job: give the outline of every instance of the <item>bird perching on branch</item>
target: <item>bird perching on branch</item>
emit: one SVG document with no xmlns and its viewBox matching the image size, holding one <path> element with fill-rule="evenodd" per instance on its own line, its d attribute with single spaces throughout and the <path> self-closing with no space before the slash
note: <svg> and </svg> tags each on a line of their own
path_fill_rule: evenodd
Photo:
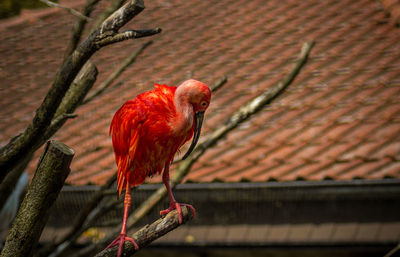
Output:
<svg viewBox="0 0 400 257">
<path fill-rule="evenodd" d="M 192 143 L 183 158 L 187 158 L 194 148 L 199 138 L 203 120 L 204 114 L 210 103 L 211 91 L 204 83 L 191 79 L 184 82 L 177 87 L 156 84 L 154 90 L 140 94 L 135 98 L 126 102 L 115 114 L 110 127 L 113 145 L 118 171 L 117 185 L 119 197 L 125 188 L 124 209 L 124 214 L 121 233 L 106 249 L 119 244 L 118 257 L 122 254 L 125 241 L 131 241 L 137 250 L 139 247 L 133 239 L 126 236 L 126 223 L 131 202 L 131 196 L 130 189 L 143 183 L 146 177 L 162 173 L 162 178 L 168 192 L 170 203 L 169 208 L 161 211 L 159 215 L 164 215 L 175 209 L 179 212 L 179 222 L 182 223 L 182 215 L 181 206 L 187 206 L 195 216 L 195 210 L 191 205 L 178 203 L 175 199 L 171 190 L 169 179 L 169 168 L 175 154 L 183 144 L 193 137 Z"/>
</svg>

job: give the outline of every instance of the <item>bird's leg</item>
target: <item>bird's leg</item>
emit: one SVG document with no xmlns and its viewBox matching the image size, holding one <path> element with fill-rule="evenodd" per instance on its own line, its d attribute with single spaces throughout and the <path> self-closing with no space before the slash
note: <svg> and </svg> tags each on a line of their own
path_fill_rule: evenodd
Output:
<svg viewBox="0 0 400 257">
<path fill-rule="evenodd" d="M 137 251 L 139 247 L 135 241 L 131 238 L 126 236 L 126 232 L 127 220 L 129 212 L 129 209 L 131 205 L 131 201 L 130 184 L 131 183 L 127 182 L 126 190 L 124 200 L 124 213 L 122 226 L 121 231 L 119 236 L 104 249 L 107 249 L 113 247 L 116 245 L 119 245 L 117 257 L 121 257 L 123 250 L 125 241 L 130 241 L 134 246 Z"/>
<path fill-rule="evenodd" d="M 168 209 L 160 211 L 160 215 L 164 215 L 175 209 L 176 209 L 179 215 L 179 222 L 181 225 L 182 221 L 182 213 L 181 206 L 185 206 L 191 210 L 192 212 L 193 217 L 195 217 L 195 209 L 192 205 L 186 204 L 182 204 L 177 202 L 174 197 L 170 186 L 169 167 L 169 163 L 165 165 L 165 166 L 162 178 L 168 193 L 170 200 L 170 206 Z"/>
</svg>

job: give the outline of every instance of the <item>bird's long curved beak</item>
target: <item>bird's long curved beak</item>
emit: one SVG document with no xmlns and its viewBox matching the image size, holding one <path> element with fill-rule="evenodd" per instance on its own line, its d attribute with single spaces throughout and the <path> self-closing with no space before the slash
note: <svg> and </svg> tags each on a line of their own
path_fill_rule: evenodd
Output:
<svg viewBox="0 0 400 257">
<path fill-rule="evenodd" d="M 204 111 L 200 112 L 195 113 L 194 124 L 194 133 L 193 137 L 192 142 L 188 150 L 182 159 L 184 160 L 188 157 L 195 147 L 199 139 L 203 121 L 204 115 Z"/>
</svg>

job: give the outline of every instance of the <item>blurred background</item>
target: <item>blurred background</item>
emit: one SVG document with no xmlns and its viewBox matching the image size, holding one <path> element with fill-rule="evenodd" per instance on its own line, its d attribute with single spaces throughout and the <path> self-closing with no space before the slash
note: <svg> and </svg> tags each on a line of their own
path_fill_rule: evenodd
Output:
<svg viewBox="0 0 400 257">
<path fill-rule="evenodd" d="M 326 256 L 384 256 L 400 242 L 400 3 L 396 1 L 359 0 L 247 1 L 154 0 L 145 2 L 146 9 L 124 28 L 131 29 L 161 27 L 163 32 L 150 38 L 127 41 L 104 48 L 92 57 L 99 71 L 94 91 L 116 70 L 127 57 L 149 41 L 153 41 L 119 77 L 100 95 L 76 109 L 77 117 L 69 120 L 53 137 L 76 150 L 67 182 L 53 208 L 48 222 L 40 240 L 42 246 L 58 240 L 71 229 L 72 221 L 89 200 L 91 195 L 115 173 L 116 167 L 108 131 L 113 114 L 124 102 L 153 87 L 154 83 L 176 85 L 190 77 L 211 85 L 223 76 L 228 76 L 228 82 L 213 95 L 212 103 L 206 114 L 202 134 L 203 139 L 223 125 L 233 112 L 259 94 L 273 87 L 292 69 L 304 41 L 316 41 L 307 62 L 293 82 L 278 98 L 221 140 L 198 160 L 184 180 L 175 190 L 177 201 L 193 204 L 197 211 L 195 219 L 164 236 L 140 252 L 138 256 Z M 37 1 L 0 1 L 0 55 L 0 145 L 4 146 L 28 125 L 50 86 L 62 62 L 77 17 L 60 8 L 49 8 Z M 78 239 L 74 247 L 79 249 L 101 239 L 113 228 L 120 226 L 122 214 L 122 203 L 106 213 Z M 137 188 L 133 194 L 133 210 L 160 186 L 161 178 L 156 176 Z M 159 211 L 169 205 L 167 199 L 156 207 L 138 224 L 138 228 L 157 219 Z M 40 148 L 26 168 L 22 185 L 32 178 L 40 153 Z M 70 0 L 57 3 L 80 11 L 86 0 Z M 103 0 L 97 4 L 91 17 L 95 17 L 115 2 Z M 2 215 L 14 216 L 19 199 L 18 193 L 9 210 L 3 208 Z M 101 203 L 105 205 L 117 195 L 113 186 Z M 96 19 L 89 21 L 83 35 L 88 34 Z M 4 222 L 2 228 L 3 241 L 9 225 Z"/>
<path fill-rule="evenodd" d="M 47 7 L 45 4 L 37 0 L 22 0 L 18 1 L 14 0 L 3 0 L 1 1 L 0 2 L 0 18 L 3 19 L 15 16 L 20 14 L 21 10 L 26 9 L 34 9 Z"/>
</svg>

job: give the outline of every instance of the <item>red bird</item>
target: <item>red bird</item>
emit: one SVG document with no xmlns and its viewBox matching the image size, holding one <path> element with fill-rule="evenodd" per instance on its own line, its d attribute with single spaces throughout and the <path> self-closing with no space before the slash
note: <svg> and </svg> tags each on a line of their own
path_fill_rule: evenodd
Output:
<svg viewBox="0 0 400 257">
<path fill-rule="evenodd" d="M 119 244 L 118 257 L 122 255 L 124 242 L 131 241 L 137 250 L 139 247 L 133 239 L 126 236 L 126 223 L 131 202 L 130 188 L 143 183 L 146 177 L 163 172 L 162 178 L 168 192 L 170 203 L 169 208 L 160 212 L 161 216 L 175 209 L 179 212 L 179 222 L 182 223 L 182 215 L 181 206 L 186 206 L 192 210 L 194 216 L 196 211 L 191 205 L 181 204 L 176 201 L 171 190 L 169 180 L 169 167 L 173 160 L 175 154 L 183 144 L 193 137 L 192 143 L 183 158 L 184 159 L 192 152 L 199 138 L 205 111 L 210 104 L 211 92 L 209 88 L 201 82 L 191 79 L 184 82 L 177 87 L 155 84 L 154 90 L 140 94 L 134 99 L 127 101 L 115 114 L 111 123 L 110 130 L 118 172 L 117 186 L 119 195 L 121 195 L 122 190 L 126 190 L 124 201 L 124 214 L 121 233 L 106 249 Z"/>
</svg>

